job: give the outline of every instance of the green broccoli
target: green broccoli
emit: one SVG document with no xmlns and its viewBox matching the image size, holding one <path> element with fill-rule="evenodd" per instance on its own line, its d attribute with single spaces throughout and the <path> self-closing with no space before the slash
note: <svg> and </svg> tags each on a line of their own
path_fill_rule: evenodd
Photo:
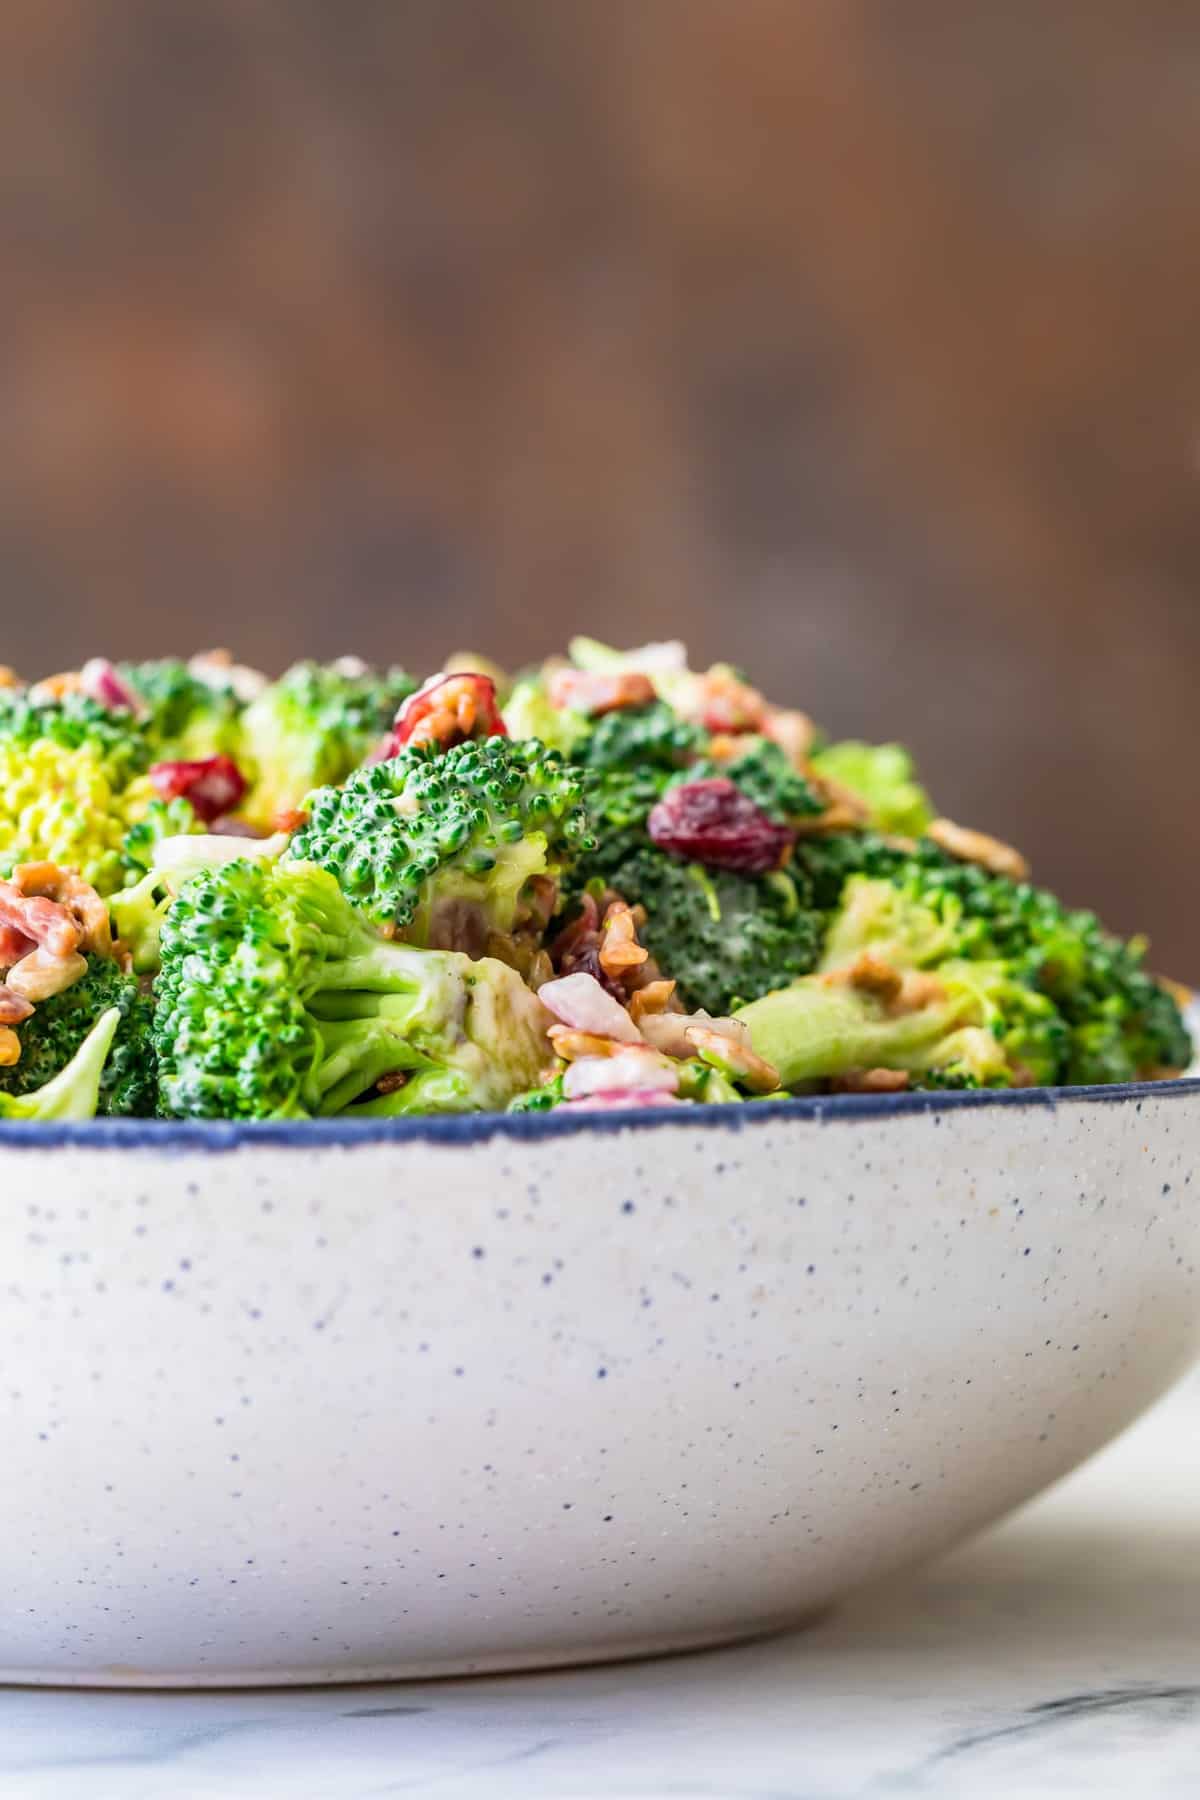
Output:
<svg viewBox="0 0 1200 1800">
<path fill-rule="evenodd" d="M 521 922 L 524 891 L 533 876 L 557 877 L 591 841 L 578 772 L 538 742 L 492 737 L 462 743 L 441 754 L 433 747 L 404 750 L 392 760 L 358 769 L 341 789 L 323 788 L 308 798 L 308 821 L 294 836 L 287 856 L 332 870 L 349 899 L 379 924 L 401 929 L 410 943 L 483 947 L 488 933 L 510 934 Z"/>
<path fill-rule="evenodd" d="M 244 704 L 236 689 L 232 673 L 224 680 L 220 663 L 212 663 L 212 677 L 204 678 L 194 667 L 178 658 L 119 664 L 117 672 L 139 698 L 146 712 L 144 727 L 156 759 L 204 759 L 221 753 L 237 757 L 240 747 L 240 722 Z"/>
<path fill-rule="evenodd" d="M 332 874 L 309 864 L 236 861 L 200 873 L 187 883 L 162 922 L 162 967 L 154 988 L 160 1112 L 173 1117 L 262 1118 L 302 1117 L 354 1110 L 356 1115 L 460 1111 L 501 1107 L 534 1082 L 550 1058 L 546 1011 L 512 968 L 501 962 L 389 942 L 346 900 Z"/>
<path fill-rule="evenodd" d="M 154 792 L 144 774 L 152 755 L 142 726 L 131 714 L 110 712 L 96 702 L 74 692 L 54 700 L 39 700 L 24 692 L 0 692 L 0 874 L 25 861 L 48 860 L 76 870 L 105 895 L 120 887 L 127 876 L 124 839 L 132 826 L 145 815 Z"/>
<path fill-rule="evenodd" d="M 824 803 L 811 784 L 793 765 L 783 750 L 769 739 L 749 734 L 741 740 L 736 754 L 731 758 L 719 761 L 702 756 L 676 778 L 686 782 L 719 777 L 730 779 L 752 801 L 773 820 L 790 823 L 822 813 Z"/>
<path fill-rule="evenodd" d="M 665 770 L 649 768 L 636 772 L 619 769 L 588 774 L 585 798 L 598 843 L 580 858 L 571 880 L 572 894 L 590 883 L 596 890 L 612 889 L 631 905 L 643 905 L 648 916 L 638 935 L 667 976 L 677 980 L 684 1005 L 722 1015 L 737 1000 L 753 999 L 812 969 L 819 953 L 822 921 L 812 906 L 806 878 L 794 868 L 758 875 L 702 867 L 658 848 L 648 837 L 645 819 L 672 780 Z"/>
<path fill-rule="evenodd" d="M 398 706 L 417 684 L 399 668 L 381 674 L 350 661 L 340 664 L 298 663 L 265 689 L 247 706 L 241 720 L 241 758 L 253 784 L 242 811 L 254 823 L 268 827 L 279 814 L 298 808 L 311 788 L 343 781 L 360 764 L 390 726 Z"/>
<path fill-rule="evenodd" d="M 33 1013 L 19 1028 L 21 1054 L 18 1063 L 0 1069 L 0 1094 L 25 1097 L 41 1089 L 69 1065 L 101 1017 L 111 1014 L 116 1024 L 99 1084 L 98 1110 L 102 1115 L 153 1116 L 156 1106 L 151 1004 L 134 975 L 125 973 L 114 959 L 96 955 L 89 958 L 86 974 L 65 990 L 39 1002 Z"/>
<path fill-rule="evenodd" d="M 704 730 L 677 717 L 670 707 L 660 700 L 641 706 L 613 710 L 588 723 L 586 732 L 575 744 L 571 754 L 574 761 L 595 771 L 660 769 L 671 772 L 682 768 L 703 752 L 708 740 Z"/>
<path fill-rule="evenodd" d="M 88 1120 L 95 1116 L 106 1062 L 122 1015 L 114 1007 L 96 1019 L 71 1060 L 45 1085 L 22 1094 L 0 1091 L 0 1120 L 8 1119 L 39 1122 Z"/>
<path fill-rule="evenodd" d="M 933 820 L 933 809 L 922 787 L 916 782 L 912 756 L 898 744 L 873 745 L 850 740 L 823 745 L 811 754 L 811 765 L 818 775 L 828 776 L 855 794 L 870 809 L 869 824 L 880 832 L 919 837 Z"/>
<path fill-rule="evenodd" d="M 1124 943 L 1104 932 L 1092 914 L 1067 909 L 1048 893 L 951 859 L 927 841 L 911 853 L 867 834 L 803 846 L 799 862 L 811 875 L 818 898 L 834 877 L 840 882 L 840 905 L 829 919 L 820 966 L 821 975 L 848 968 L 861 951 L 869 950 L 894 971 L 932 970 L 944 984 L 949 1001 L 971 1000 L 960 1021 L 991 1034 L 1003 1055 L 1003 1067 L 969 1070 L 969 1085 L 997 1085 L 1007 1080 L 1070 1085 L 1130 1080 L 1187 1066 L 1191 1047 L 1176 1000 L 1140 966 L 1144 948 L 1139 942 Z M 860 1020 L 881 1028 L 868 1042 L 848 1028 L 840 1065 L 815 1072 L 831 1076 L 874 1063 L 844 1059 L 873 1053 L 878 1066 L 924 1070 L 942 1066 L 944 1052 L 937 1034 L 913 1049 L 907 1035 L 916 1029 L 909 1017 L 892 1020 L 899 1035 L 891 1051 L 872 995 L 847 1000 L 843 990 L 836 1004 L 857 1008 Z M 746 1023 L 763 1031 L 762 1019 L 793 1017 L 800 1032 L 804 1007 L 813 1006 L 813 1031 L 834 1004 L 819 977 L 812 991 L 775 995 Z M 779 1024 L 772 1024 L 759 1052 L 771 1059 Z M 940 1017 L 935 1006 L 926 1022 L 932 1027 Z M 867 873 L 844 873 L 856 863 Z"/>
</svg>

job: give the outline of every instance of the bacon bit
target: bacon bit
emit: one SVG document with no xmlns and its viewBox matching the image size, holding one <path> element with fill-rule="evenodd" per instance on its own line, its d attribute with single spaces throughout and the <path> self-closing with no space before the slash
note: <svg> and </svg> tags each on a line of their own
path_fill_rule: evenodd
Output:
<svg viewBox="0 0 1200 1800">
<path fill-rule="evenodd" d="M 736 734 L 762 731 L 767 718 L 767 703 L 760 692 L 744 682 L 731 671 L 718 665 L 700 678 L 699 693 L 702 723 L 709 731 L 721 734 Z"/>
<path fill-rule="evenodd" d="M 9 969 L 6 984 L 30 1002 L 42 1001 L 69 988 L 86 973 L 88 964 L 85 957 L 73 951 L 59 956 L 39 946 Z"/>
<path fill-rule="evenodd" d="M 839 1077 L 832 1078 L 830 1084 L 831 1091 L 850 1094 L 887 1093 L 906 1090 L 910 1084 L 910 1077 L 907 1071 L 879 1067 L 873 1069 L 850 1071 Z"/>
<path fill-rule="evenodd" d="M 75 873 L 48 862 L 18 865 L 9 881 L 0 881 L 0 966 L 9 966 L 11 987 L 32 1001 L 71 985 L 87 968 L 80 951 L 108 956 L 113 952 L 108 909 L 92 886 Z M 53 964 L 62 964 L 58 976 L 49 972 Z"/>
<path fill-rule="evenodd" d="M 665 1015 L 678 985 L 675 980 L 659 978 L 634 992 L 630 998 L 629 1013 L 640 1029 L 648 1017 Z"/>
<path fill-rule="evenodd" d="M 530 877 L 525 884 L 520 898 L 521 912 L 519 923 L 522 930 L 535 932 L 540 935 L 546 928 L 556 909 L 558 898 L 558 885 L 554 878 L 544 875 Z"/>
<path fill-rule="evenodd" d="M 928 826 L 927 837 L 957 860 L 980 865 L 991 873 L 1018 881 L 1026 881 L 1031 871 L 1026 858 L 1015 848 L 989 835 L 957 824 L 947 818 L 937 818 Z"/>
<path fill-rule="evenodd" d="M 34 945 L 46 949 L 51 956 L 68 956 L 75 952 L 82 938 L 82 931 L 77 921 L 71 918 L 64 907 L 45 898 L 27 896 L 14 880 L 8 881 L 0 880 L 0 925 L 9 927 Z"/>
<path fill-rule="evenodd" d="M 795 768 L 802 770 L 816 739 L 816 728 L 811 718 L 801 711 L 772 707 L 768 710 L 762 733 L 783 750 Z"/>
<path fill-rule="evenodd" d="M 382 761 L 396 755 L 402 748 L 432 745 L 444 750 L 474 738 L 509 735 L 497 705 L 495 682 L 486 674 L 466 672 L 448 675 L 440 673 L 402 703 L 396 715 L 392 732 L 383 747 Z"/>
<path fill-rule="evenodd" d="M 595 717 L 615 711 L 648 705 L 656 699 L 656 690 L 648 675 L 633 668 L 604 672 L 585 671 L 561 666 L 552 672 L 548 681 L 548 697 L 554 708 L 574 710 Z"/>
<path fill-rule="evenodd" d="M 757 1093 L 772 1093 L 780 1087 L 780 1077 L 776 1068 L 755 1052 L 747 1043 L 736 1040 L 711 1026 L 693 1025 L 687 1028 L 686 1037 L 701 1060 L 723 1073 L 732 1081 Z"/>
<path fill-rule="evenodd" d="M 380 1095 L 386 1095 L 401 1089 L 408 1083 L 409 1075 L 404 1071 L 393 1071 L 381 1076 L 375 1085 L 375 1091 Z"/>
<path fill-rule="evenodd" d="M 22 1022 L 32 1014 L 33 1008 L 30 1002 L 23 996 L 10 989 L 4 984 L 0 982 L 0 1025 L 14 1025 Z"/>
<path fill-rule="evenodd" d="M 19 1061 L 21 1053 L 21 1045 L 17 1033 L 7 1026 L 0 1026 L 0 1067 L 11 1067 Z"/>
<path fill-rule="evenodd" d="M 202 759 L 165 761 L 154 764 L 149 771 L 149 778 L 159 796 L 166 801 L 181 797 L 187 799 L 198 819 L 205 825 L 236 811 L 248 788 L 245 778 L 231 756 L 221 754 Z"/>
<path fill-rule="evenodd" d="M 661 1092 L 674 1093 L 678 1091 L 679 1073 L 668 1061 L 649 1049 L 624 1048 L 611 1055 L 586 1057 L 572 1061 L 563 1078 L 563 1092 L 566 1099 L 574 1099 L 598 1093 L 622 1091 Z"/>
<path fill-rule="evenodd" d="M 612 979 L 619 980 L 626 971 L 645 963 L 649 952 L 638 943 L 633 912 L 625 902 L 613 902 L 606 911 L 604 922 L 604 931 L 597 958 L 604 973 Z"/>
</svg>

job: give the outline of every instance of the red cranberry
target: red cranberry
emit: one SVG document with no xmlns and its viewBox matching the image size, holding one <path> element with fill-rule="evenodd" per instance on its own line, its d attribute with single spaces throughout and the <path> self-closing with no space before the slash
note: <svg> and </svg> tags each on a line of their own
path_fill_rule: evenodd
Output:
<svg viewBox="0 0 1200 1800">
<path fill-rule="evenodd" d="M 187 798 L 200 822 L 208 824 L 234 811 L 245 795 L 247 783 L 236 763 L 228 755 L 217 755 L 206 759 L 159 762 L 150 768 L 149 777 L 159 796 L 166 801 L 181 797 Z"/>
<path fill-rule="evenodd" d="M 718 777 L 682 784 L 671 788 L 650 812 L 647 825 L 653 843 L 675 855 L 713 867 L 759 874 L 780 867 L 794 844 L 794 834 L 788 826 L 774 821 L 727 778 Z"/>
</svg>

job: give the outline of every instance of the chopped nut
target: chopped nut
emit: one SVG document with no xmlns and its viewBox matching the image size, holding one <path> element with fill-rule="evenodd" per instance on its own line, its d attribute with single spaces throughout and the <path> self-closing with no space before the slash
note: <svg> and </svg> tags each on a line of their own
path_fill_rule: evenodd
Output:
<svg viewBox="0 0 1200 1800">
<path fill-rule="evenodd" d="M 598 953 L 598 959 L 603 972 L 612 979 L 619 980 L 626 970 L 642 964 L 647 960 L 648 951 L 637 942 L 633 911 L 623 901 L 616 901 L 610 905 L 604 917 L 603 934 Z"/>
<path fill-rule="evenodd" d="M 780 1082 L 778 1071 L 744 1042 L 737 1041 L 711 1026 L 692 1025 L 686 1029 L 686 1037 L 701 1059 L 741 1085 L 759 1093 L 770 1093 L 779 1088 Z"/>
<path fill-rule="evenodd" d="M 847 979 L 852 986 L 877 995 L 886 1002 L 894 999 L 900 994 L 903 984 L 903 976 L 880 955 L 868 949 L 861 952 L 847 971 Z"/>
<path fill-rule="evenodd" d="M 614 1054 L 623 1046 L 616 1040 L 577 1030 L 565 1025 L 550 1027 L 548 1034 L 558 1055 L 564 1060 L 571 1061 L 587 1056 L 609 1056 Z"/>
<path fill-rule="evenodd" d="M 0 982 L 0 1025 L 13 1025 L 21 1023 L 32 1014 L 33 1008 L 29 1000 L 4 984 Z"/>
<path fill-rule="evenodd" d="M 928 827 L 927 835 L 936 844 L 956 859 L 982 866 L 990 872 L 1017 881 L 1027 880 L 1030 873 L 1028 861 L 1018 850 L 984 833 L 957 824 L 947 818 L 937 818 Z"/>
<path fill-rule="evenodd" d="M 87 972 L 87 959 L 73 951 L 59 956 L 39 947 L 13 965 L 8 972 L 7 985 L 29 1001 L 36 1002 L 46 999 L 69 988 Z"/>
<path fill-rule="evenodd" d="M 889 1011 L 895 1016 L 917 1012 L 943 1001 L 946 996 L 946 988 L 936 974 L 925 972 L 909 972 L 903 976 L 899 990 L 889 1003 Z"/>
<path fill-rule="evenodd" d="M 375 1091 L 382 1096 L 402 1089 L 408 1082 L 409 1076 L 406 1072 L 397 1070 L 382 1075 L 375 1084 Z"/>
<path fill-rule="evenodd" d="M 640 1026 L 647 1015 L 664 1015 L 678 985 L 674 980 L 660 978 L 633 992 L 629 1004 L 629 1012 L 635 1023 Z"/>
<path fill-rule="evenodd" d="M 833 1092 L 857 1094 L 899 1092 L 907 1089 L 911 1083 L 908 1071 L 880 1068 L 852 1071 L 831 1081 L 830 1086 Z"/>
<path fill-rule="evenodd" d="M 21 1046 L 17 1033 L 6 1025 L 0 1027 L 0 1067 L 10 1067 L 18 1063 L 21 1053 Z"/>
</svg>

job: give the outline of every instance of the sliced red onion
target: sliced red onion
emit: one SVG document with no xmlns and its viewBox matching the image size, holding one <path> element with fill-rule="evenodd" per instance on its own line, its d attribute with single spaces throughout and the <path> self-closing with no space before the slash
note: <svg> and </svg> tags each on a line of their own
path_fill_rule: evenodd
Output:
<svg viewBox="0 0 1200 1800">
<path fill-rule="evenodd" d="M 579 1058 L 567 1067 L 563 1080 L 563 1092 L 567 1099 L 576 1099 L 602 1093 L 638 1091 L 672 1093 L 678 1092 L 678 1072 L 667 1061 L 648 1049 L 631 1048 L 610 1056 L 592 1056 Z"/>
<path fill-rule="evenodd" d="M 159 796 L 167 801 L 183 796 L 189 801 L 198 819 L 207 824 L 234 812 L 246 793 L 247 783 L 236 763 L 228 755 L 219 755 L 203 759 L 166 761 L 153 765 L 149 771 L 149 778 Z"/>
<path fill-rule="evenodd" d="M 95 657 L 87 661 L 79 672 L 80 690 L 89 698 L 110 710 L 142 714 L 145 709 L 139 695 L 118 673 L 112 662 L 105 658 Z"/>
<path fill-rule="evenodd" d="M 624 1108 L 639 1108 L 680 1105 L 686 1104 L 678 1095 L 657 1090 L 630 1089 L 595 1094 L 574 1100 L 564 1101 L 557 1110 L 598 1110 Z"/>
<path fill-rule="evenodd" d="M 556 1018 L 573 1029 L 631 1044 L 641 1044 L 643 1040 L 637 1026 L 616 999 L 604 990 L 593 975 L 583 972 L 576 972 L 545 983 L 538 991 L 539 998 Z"/>
</svg>

